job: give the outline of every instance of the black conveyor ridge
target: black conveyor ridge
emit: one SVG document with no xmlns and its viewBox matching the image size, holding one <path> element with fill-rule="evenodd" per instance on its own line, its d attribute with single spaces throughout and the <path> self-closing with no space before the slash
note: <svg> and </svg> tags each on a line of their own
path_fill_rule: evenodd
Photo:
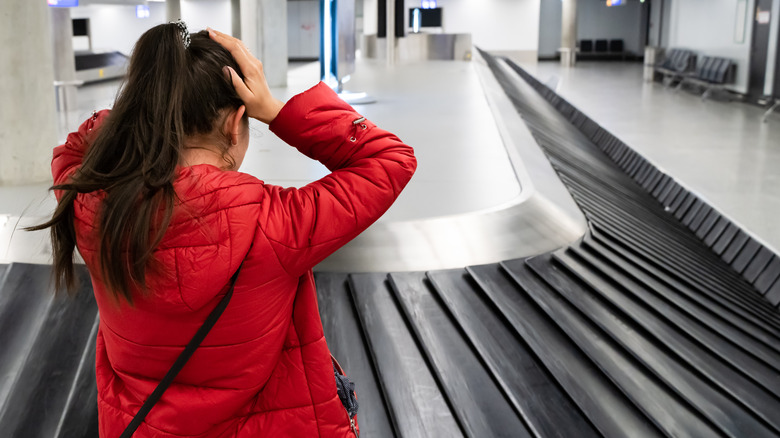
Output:
<svg viewBox="0 0 780 438">
<path fill-rule="evenodd" d="M 98 69 L 115 66 L 122 66 L 128 63 L 129 57 L 117 51 L 113 52 L 99 53 L 77 53 L 75 56 L 75 65 L 76 71 L 80 71 L 92 69 Z"/>
<path fill-rule="evenodd" d="M 736 271 L 775 307 L 780 307 L 780 257 L 751 236 L 672 177 L 664 173 L 612 134 L 524 70 L 509 60 L 503 60 L 542 96 L 589 140 L 609 157 L 638 184 L 660 202 L 665 209 L 682 223 Z"/>
<path fill-rule="evenodd" d="M 318 300 L 329 348 L 356 384 L 360 407 L 358 419 L 364 437 L 692 437 L 780 437 L 780 313 L 774 306 L 777 257 L 571 107 L 516 66 L 484 54 L 484 58 L 588 220 L 591 229 L 581 241 L 549 254 L 460 269 L 398 273 L 316 273 Z M 95 307 L 88 285 L 74 301 L 52 296 L 47 283 L 49 266 L 0 265 L 0 436 L 17 437 L 96 437 L 94 369 Z M 598 142 L 611 137 L 608 148 Z"/>
<path fill-rule="evenodd" d="M 97 437 L 97 419 L 95 377 L 95 343 L 97 331 L 97 309 L 88 275 L 83 266 L 78 269 L 78 281 L 82 288 L 74 298 L 63 295 L 55 296 L 50 286 L 50 266 L 13 263 L 5 268 L 5 276 L 0 276 L 0 367 L 0 437 Z"/>
</svg>

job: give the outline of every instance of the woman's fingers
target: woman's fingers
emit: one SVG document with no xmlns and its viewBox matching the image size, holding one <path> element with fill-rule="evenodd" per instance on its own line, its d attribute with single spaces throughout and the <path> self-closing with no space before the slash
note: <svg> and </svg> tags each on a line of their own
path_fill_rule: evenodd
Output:
<svg viewBox="0 0 780 438">
<path fill-rule="evenodd" d="M 230 74 L 232 82 L 237 93 L 245 104 L 248 115 L 269 124 L 276 116 L 283 105 L 278 99 L 273 98 L 264 75 L 262 63 L 251 54 L 242 41 L 224 33 L 208 28 L 210 37 L 230 52 L 244 75 L 244 80 L 232 68 L 227 67 L 226 74 Z"/>
<path fill-rule="evenodd" d="M 251 76 L 259 76 L 264 78 L 262 68 L 262 63 L 250 53 L 241 40 L 215 30 L 208 28 L 209 35 L 213 40 L 221 45 L 228 50 L 236 61 L 246 78 L 248 85 L 254 78 Z"/>
<path fill-rule="evenodd" d="M 241 40 L 238 39 L 218 31 L 208 28 L 209 36 L 215 41 L 227 49 L 236 60 L 240 67 L 244 70 L 244 64 L 250 64 L 254 61 L 258 61 L 251 54 Z"/>
</svg>

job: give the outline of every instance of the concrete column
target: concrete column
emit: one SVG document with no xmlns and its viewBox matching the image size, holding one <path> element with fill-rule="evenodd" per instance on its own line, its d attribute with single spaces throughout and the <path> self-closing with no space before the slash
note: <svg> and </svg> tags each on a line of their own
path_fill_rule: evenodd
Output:
<svg viewBox="0 0 780 438">
<path fill-rule="evenodd" d="M 231 0 L 231 26 L 232 36 L 241 39 L 241 0 Z"/>
<path fill-rule="evenodd" d="M 50 167 L 52 149 L 57 143 L 57 125 L 55 111 L 54 79 L 49 12 L 45 1 L 14 1 L 5 3 L 0 10 L 0 93 L 2 100 L 0 107 L 0 184 L 24 184 L 51 181 Z"/>
<path fill-rule="evenodd" d="M 561 64 L 566 67 L 574 66 L 576 58 L 577 24 L 577 14 L 576 12 L 577 0 L 562 0 L 562 12 L 561 55 Z"/>
<path fill-rule="evenodd" d="M 181 4 L 180 0 L 165 0 L 166 8 L 166 16 L 168 22 L 175 21 L 182 18 L 181 11 Z"/>
<path fill-rule="evenodd" d="M 240 0 L 241 22 L 241 30 L 242 40 L 253 55 L 262 61 L 265 75 L 270 87 L 285 87 L 287 83 L 288 55 L 287 44 L 287 0 Z"/>
<path fill-rule="evenodd" d="M 59 111 L 68 111 L 76 109 L 76 76 L 71 13 L 70 8 L 50 8 L 53 53 L 54 79 L 57 83 Z"/>
<path fill-rule="evenodd" d="M 387 49 L 386 53 L 387 57 L 387 64 L 390 66 L 394 65 L 396 60 L 396 48 L 395 25 L 395 0 L 386 0 L 386 17 L 387 15 L 386 24 L 386 39 Z"/>
</svg>

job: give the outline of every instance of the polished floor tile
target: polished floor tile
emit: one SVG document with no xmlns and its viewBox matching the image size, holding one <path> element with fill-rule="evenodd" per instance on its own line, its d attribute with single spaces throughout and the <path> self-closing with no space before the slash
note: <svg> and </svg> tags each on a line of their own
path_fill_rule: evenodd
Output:
<svg viewBox="0 0 780 438">
<path fill-rule="evenodd" d="M 780 228 L 776 225 L 780 216 L 780 112 L 770 116 L 767 124 L 760 121 L 765 109 L 744 103 L 710 99 L 705 101 L 690 91 L 676 92 L 657 83 L 645 83 L 642 78 L 642 65 L 638 63 L 604 62 L 582 62 L 572 69 L 563 69 L 554 61 L 522 66 L 574 105 L 648 159 L 775 250 L 780 249 Z"/>
<path fill-rule="evenodd" d="M 468 62 L 430 62 L 402 65 L 389 70 L 380 62 L 364 61 L 347 85 L 350 91 L 366 91 L 378 101 L 368 105 L 356 105 L 356 109 L 379 126 L 396 134 L 405 142 L 414 147 L 418 158 L 418 172 L 399 200 L 382 219 L 386 221 L 408 220 L 465 213 L 491 208 L 519 196 L 520 189 L 473 66 Z M 252 121 L 250 133 L 250 147 L 241 170 L 272 184 L 300 187 L 327 174 L 325 167 L 305 157 L 273 135 L 263 123 Z M 119 86 L 119 80 L 81 87 L 78 96 L 78 109 L 59 115 L 61 141 L 95 110 L 110 107 Z M 53 200 L 45 195 L 44 185 L 0 188 L 0 214 L 40 214 L 42 209 L 34 207 L 41 203 L 44 210 L 53 206 Z M 295 64 L 290 72 L 288 88 L 272 90 L 279 98 L 286 99 L 318 83 L 319 64 Z"/>
</svg>

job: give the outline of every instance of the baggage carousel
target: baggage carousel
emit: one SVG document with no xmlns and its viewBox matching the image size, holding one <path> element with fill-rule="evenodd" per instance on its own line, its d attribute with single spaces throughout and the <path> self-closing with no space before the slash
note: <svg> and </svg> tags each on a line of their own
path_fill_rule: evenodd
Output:
<svg viewBox="0 0 780 438">
<path fill-rule="evenodd" d="M 101 52 L 97 53 L 84 51 L 75 53 L 75 59 L 76 79 L 85 83 L 120 78 L 125 76 L 129 57 L 117 51 Z"/>
<path fill-rule="evenodd" d="M 780 258 L 740 228 L 512 62 L 480 54 L 519 116 L 531 145 L 542 151 L 586 221 L 586 228 L 550 249 L 499 261 L 447 269 L 352 272 L 316 272 L 320 311 L 330 348 L 356 384 L 360 404 L 359 419 L 364 437 L 435 437 L 448 436 L 503 437 L 640 437 L 683 436 L 780 437 Z M 50 293 L 48 265 L 14 264 L 0 266 L 0 426 L 8 437 L 96 437 L 94 342 L 98 316 L 85 270 L 81 270 L 83 289 L 72 299 Z M 517 222 L 517 234 L 525 232 L 522 217 Z"/>
</svg>

